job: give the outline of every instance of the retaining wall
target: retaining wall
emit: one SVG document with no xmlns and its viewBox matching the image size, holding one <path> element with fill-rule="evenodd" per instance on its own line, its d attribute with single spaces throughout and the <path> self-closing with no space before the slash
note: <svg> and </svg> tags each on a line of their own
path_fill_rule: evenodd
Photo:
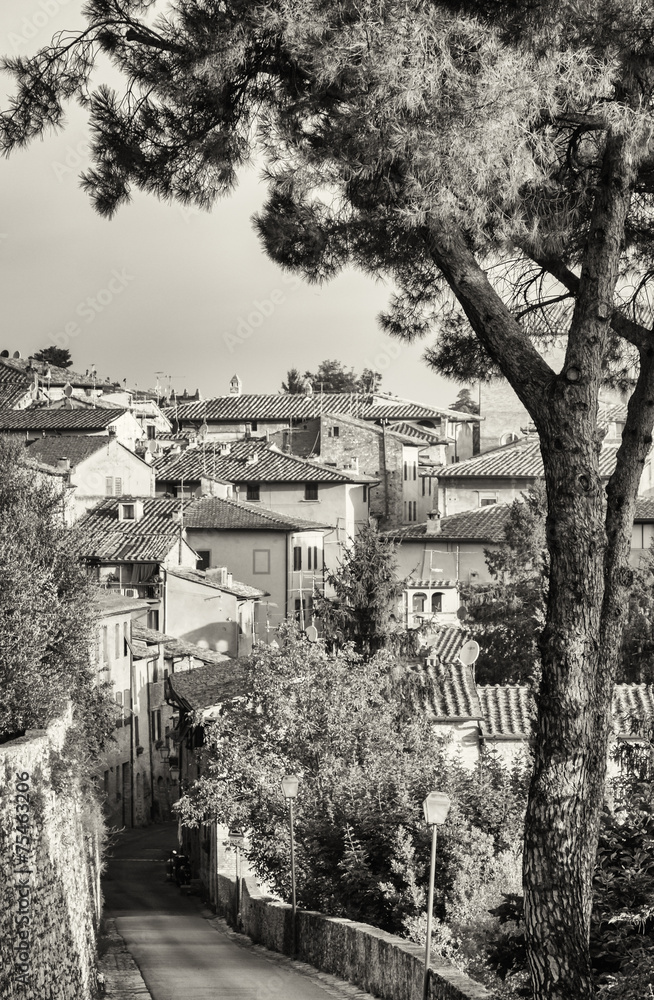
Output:
<svg viewBox="0 0 654 1000">
<path fill-rule="evenodd" d="M 99 874 L 102 821 L 96 802 L 83 800 L 78 788 L 58 784 L 54 754 L 62 747 L 70 716 L 44 731 L 30 731 L 23 737 L 0 746 L 0 1000 L 89 1000 L 96 992 L 96 935 L 101 906 Z"/>
<path fill-rule="evenodd" d="M 327 917 L 317 912 L 297 911 L 296 957 L 322 971 L 335 975 L 385 1000 L 416 1000 L 421 997 L 424 966 L 424 948 L 369 925 L 342 918 Z M 255 942 L 280 953 L 292 954 L 291 906 L 261 894 L 255 879 L 245 877 L 241 880 L 239 928 Z M 429 997 L 433 1000 L 492 1000 L 492 995 L 483 987 L 432 953 Z M 216 908 L 234 924 L 236 893 L 235 881 L 219 874 Z"/>
</svg>

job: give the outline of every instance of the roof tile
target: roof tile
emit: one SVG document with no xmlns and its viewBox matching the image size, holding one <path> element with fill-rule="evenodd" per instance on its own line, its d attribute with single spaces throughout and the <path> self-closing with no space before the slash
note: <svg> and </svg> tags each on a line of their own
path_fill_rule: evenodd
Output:
<svg viewBox="0 0 654 1000">
<path fill-rule="evenodd" d="M 36 407 L 20 410 L 0 410 L 0 431 L 23 430 L 48 430 L 67 429 L 95 431 L 105 429 L 127 411 L 123 409 L 65 409 Z"/>
<path fill-rule="evenodd" d="M 374 482 L 372 477 L 341 471 L 283 453 L 259 439 L 247 439 L 230 443 L 229 453 L 221 453 L 220 443 L 189 448 L 177 456 L 165 456 L 155 464 L 157 481 L 163 482 L 200 481 L 204 478 L 219 479 L 230 483 L 253 482 L 315 482 L 338 483 L 355 482 L 359 483 Z"/>
<path fill-rule="evenodd" d="M 476 478 L 488 477 L 501 478 L 522 478 L 531 480 L 543 477 L 544 472 L 539 442 L 529 437 L 524 440 L 495 449 L 454 464 L 441 467 L 436 473 L 439 479 Z M 613 472 L 619 442 L 604 440 L 599 461 L 600 476 L 607 479 Z"/>
</svg>

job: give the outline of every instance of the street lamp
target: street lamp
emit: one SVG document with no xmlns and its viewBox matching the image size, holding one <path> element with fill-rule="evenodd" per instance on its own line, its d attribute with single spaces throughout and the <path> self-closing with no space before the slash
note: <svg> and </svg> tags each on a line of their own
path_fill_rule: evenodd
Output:
<svg viewBox="0 0 654 1000">
<path fill-rule="evenodd" d="M 437 835 L 437 825 L 444 824 L 451 806 L 451 801 L 445 793 L 431 791 L 423 802 L 423 808 L 426 821 L 432 828 L 432 834 L 430 872 L 427 913 L 426 939 L 423 984 L 423 1000 L 427 1000 L 428 993 L 430 962 L 433 905 Z"/>
<path fill-rule="evenodd" d="M 292 900 L 292 957 L 295 957 L 296 947 L 296 891 L 295 868 L 294 845 L 294 834 L 293 801 L 297 798 L 299 781 L 297 776 L 293 775 L 285 775 L 281 781 L 283 793 L 289 807 L 290 847 L 291 878 Z"/>
</svg>

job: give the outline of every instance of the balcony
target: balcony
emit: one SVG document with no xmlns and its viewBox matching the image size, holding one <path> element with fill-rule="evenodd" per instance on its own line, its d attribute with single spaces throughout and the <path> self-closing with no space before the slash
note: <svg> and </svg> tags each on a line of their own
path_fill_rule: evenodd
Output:
<svg viewBox="0 0 654 1000">
<path fill-rule="evenodd" d="M 98 585 L 102 588 L 123 596 L 151 600 L 162 598 L 162 583 L 122 584 L 118 582 L 112 582 L 100 581 Z"/>
</svg>

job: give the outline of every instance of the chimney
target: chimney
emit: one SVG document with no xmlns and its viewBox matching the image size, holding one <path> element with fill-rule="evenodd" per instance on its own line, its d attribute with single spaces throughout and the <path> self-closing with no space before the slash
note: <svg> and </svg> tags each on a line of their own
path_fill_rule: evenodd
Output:
<svg viewBox="0 0 654 1000">
<path fill-rule="evenodd" d="M 56 469 L 63 472 L 69 472 L 71 467 L 70 461 L 68 457 L 63 456 L 57 460 Z"/>
<path fill-rule="evenodd" d="M 439 511 L 434 509 L 428 513 L 426 523 L 426 535 L 436 535 L 441 533 L 441 516 Z"/>
</svg>

